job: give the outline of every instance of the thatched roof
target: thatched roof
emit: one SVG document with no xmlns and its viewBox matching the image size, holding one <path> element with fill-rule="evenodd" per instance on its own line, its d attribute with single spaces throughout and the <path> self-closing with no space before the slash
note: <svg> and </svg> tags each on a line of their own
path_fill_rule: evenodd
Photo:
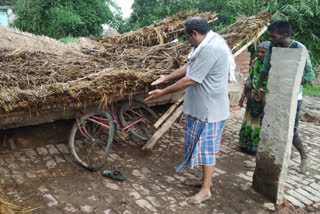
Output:
<svg viewBox="0 0 320 214">
<path fill-rule="evenodd" d="M 97 103 L 104 106 L 115 97 L 151 89 L 149 84 L 161 74 L 165 74 L 182 65 L 186 62 L 186 57 L 190 50 L 190 44 L 183 42 L 169 43 L 151 47 L 141 46 L 134 43 L 129 44 L 122 41 L 116 42 L 81 40 L 81 42 L 73 45 L 65 45 L 54 40 L 0 27 L 0 113 L 4 114 L 18 111 L 37 112 L 72 106 L 76 107 L 84 104 Z M 271 14 L 263 13 L 255 17 L 243 18 L 233 25 L 222 30 L 220 34 L 226 39 L 228 44 L 235 51 L 256 37 L 259 32 L 269 24 Z M 180 25 L 175 27 L 180 29 Z"/>
</svg>

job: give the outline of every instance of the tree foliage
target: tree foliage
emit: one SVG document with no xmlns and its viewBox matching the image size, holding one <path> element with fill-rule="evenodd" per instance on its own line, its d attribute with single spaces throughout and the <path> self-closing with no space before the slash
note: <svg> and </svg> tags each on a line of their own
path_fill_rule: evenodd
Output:
<svg viewBox="0 0 320 214">
<path fill-rule="evenodd" d="M 14 11 L 17 17 L 13 25 L 21 30 L 40 35 L 46 35 L 55 38 L 60 38 L 68 36 L 78 36 L 101 35 L 103 29 L 101 25 L 110 21 L 113 16 L 111 11 L 105 0 L 88 0 L 84 1 L 72 0 L 19 0 L 15 6 Z"/>
<path fill-rule="evenodd" d="M 274 20 L 288 20 L 292 26 L 292 35 L 290 37 L 304 44 L 309 50 L 314 64 L 320 64 L 320 8 L 318 0 L 234 0 L 232 1 L 216 0 L 216 3 L 227 3 L 222 10 L 217 10 L 223 22 L 220 19 L 220 23 L 229 24 L 233 22 L 237 16 L 244 15 L 253 15 L 261 11 L 265 11 L 266 10 L 273 13 L 279 13 L 274 18 Z M 262 39 L 268 39 L 267 35 L 263 35 Z"/>
<path fill-rule="evenodd" d="M 133 12 L 128 20 L 122 20 L 122 23 L 118 25 L 119 32 L 124 32 L 137 29 L 147 25 L 149 25 L 159 21 L 166 17 L 184 10 L 199 9 L 200 12 L 207 11 L 216 11 L 219 15 L 219 20 L 214 23 L 213 30 L 218 30 L 233 23 L 237 17 L 242 15 L 249 16 L 256 14 L 262 11 L 268 11 L 272 13 L 279 12 L 275 19 L 282 19 L 289 20 L 292 26 L 292 38 L 306 45 L 312 58 L 314 64 L 320 64 L 320 8 L 318 0 L 152 0 L 135 0 L 132 6 Z M 262 39 L 267 39 L 267 35 L 263 35 Z"/>
<path fill-rule="evenodd" d="M 160 21 L 166 17 L 185 10 L 191 10 L 199 8 L 201 11 L 205 11 L 212 10 L 213 6 L 213 1 L 208 0 L 204 1 L 198 0 L 157 0 L 153 1 L 143 0 L 135 0 L 132 6 L 133 11 L 130 18 L 126 24 L 128 30 L 135 30 L 140 28 Z"/>
<path fill-rule="evenodd" d="M 16 0 L 0 0 L 0 6 L 11 6 L 16 5 L 14 4 L 18 1 Z"/>
</svg>

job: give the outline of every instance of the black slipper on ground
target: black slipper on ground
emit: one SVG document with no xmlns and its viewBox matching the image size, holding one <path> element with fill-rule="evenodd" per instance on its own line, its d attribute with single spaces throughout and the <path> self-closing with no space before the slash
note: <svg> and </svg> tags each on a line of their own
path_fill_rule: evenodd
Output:
<svg viewBox="0 0 320 214">
<path fill-rule="evenodd" d="M 103 172 L 102 170 L 102 175 L 106 177 L 112 178 L 112 179 L 120 181 L 123 181 L 127 179 L 127 177 L 120 172 L 119 171 L 105 170 Z"/>
</svg>

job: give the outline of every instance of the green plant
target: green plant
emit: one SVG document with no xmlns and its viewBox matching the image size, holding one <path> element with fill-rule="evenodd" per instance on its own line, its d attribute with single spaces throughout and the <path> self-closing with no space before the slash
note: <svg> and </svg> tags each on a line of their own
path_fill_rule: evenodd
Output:
<svg viewBox="0 0 320 214">
<path fill-rule="evenodd" d="M 69 37 L 66 37 L 59 39 L 59 41 L 66 44 L 70 43 L 74 43 L 79 41 L 79 39 L 71 36 L 67 36 Z"/>
<path fill-rule="evenodd" d="M 305 85 L 303 88 L 303 94 L 306 95 L 320 97 L 320 88 L 319 86 Z"/>
</svg>

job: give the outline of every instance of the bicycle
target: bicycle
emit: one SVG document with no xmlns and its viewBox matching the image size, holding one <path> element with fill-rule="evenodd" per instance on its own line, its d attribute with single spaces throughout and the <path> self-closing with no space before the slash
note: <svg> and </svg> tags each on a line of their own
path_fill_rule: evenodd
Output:
<svg viewBox="0 0 320 214">
<path fill-rule="evenodd" d="M 153 110 L 143 103 L 133 100 L 134 101 L 117 102 L 116 107 L 120 107 L 120 111 L 114 111 L 114 105 L 111 105 L 111 112 L 105 111 L 97 111 L 84 114 L 82 116 L 76 115 L 76 121 L 71 130 L 69 138 L 69 147 L 72 155 L 78 164 L 91 171 L 95 171 L 103 167 L 107 161 L 114 138 L 116 130 L 120 130 L 120 132 L 126 131 L 143 141 L 147 141 L 152 136 L 155 131 L 153 124 L 157 121 L 159 117 Z"/>
</svg>

